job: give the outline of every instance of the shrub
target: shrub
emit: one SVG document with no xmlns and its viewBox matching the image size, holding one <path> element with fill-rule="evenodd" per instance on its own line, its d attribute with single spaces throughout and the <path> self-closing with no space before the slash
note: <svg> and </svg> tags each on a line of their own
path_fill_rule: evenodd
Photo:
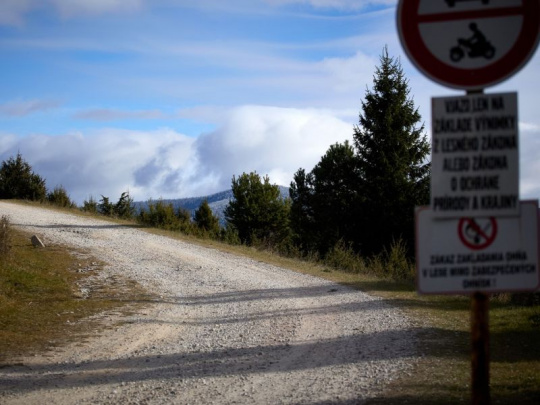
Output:
<svg viewBox="0 0 540 405">
<path fill-rule="evenodd" d="M 110 202 L 109 198 L 102 195 L 101 197 L 102 197 L 97 207 L 99 213 L 106 216 L 113 216 L 114 214 L 114 204 Z"/>
<path fill-rule="evenodd" d="M 414 282 L 416 272 L 414 263 L 410 261 L 409 257 L 407 253 L 408 252 L 406 243 L 402 238 L 397 241 L 394 241 L 391 246 L 389 251 L 385 251 L 387 272 L 390 278 L 397 281 Z"/>
<path fill-rule="evenodd" d="M 92 213 L 98 213 L 98 204 L 96 200 L 91 196 L 90 195 L 89 200 L 86 200 L 83 202 L 82 211 Z"/>
<path fill-rule="evenodd" d="M 55 189 L 47 194 L 47 201 L 53 205 L 60 207 L 67 208 L 71 208 L 76 207 L 76 203 L 72 202 L 65 189 L 63 186 L 56 186 Z"/>
<path fill-rule="evenodd" d="M 154 227 L 169 230 L 180 230 L 181 226 L 181 221 L 185 219 L 183 216 L 183 212 L 179 211 L 177 216 L 174 211 L 174 207 L 171 203 L 165 204 L 161 199 L 154 203 L 150 200 L 148 203 L 148 209 L 140 212 L 138 219 L 140 223 Z"/>
<path fill-rule="evenodd" d="M 227 223 L 225 227 L 226 228 L 222 228 L 220 238 L 222 241 L 231 245 L 240 245 L 241 241 L 237 229 L 229 223 Z"/>
<path fill-rule="evenodd" d="M 133 199 L 130 197 L 129 192 L 123 192 L 117 203 L 114 206 L 114 214 L 118 217 L 124 219 L 132 219 L 135 210 L 133 204 Z"/>
<path fill-rule="evenodd" d="M 414 282 L 416 273 L 414 263 L 408 258 L 406 245 L 405 241 L 400 239 L 396 242 L 393 242 L 389 250 L 385 249 L 383 252 L 368 259 L 367 264 L 368 272 L 378 277 L 403 282 Z"/>
<path fill-rule="evenodd" d="M 337 244 L 326 253 L 324 260 L 324 264 L 328 266 L 348 272 L 355 273 L 366 272 L 366 267 L 364 261 L 354 250 L 350 244 L 346 244 L 343 240 L 339 240 Z"/>
</svg>

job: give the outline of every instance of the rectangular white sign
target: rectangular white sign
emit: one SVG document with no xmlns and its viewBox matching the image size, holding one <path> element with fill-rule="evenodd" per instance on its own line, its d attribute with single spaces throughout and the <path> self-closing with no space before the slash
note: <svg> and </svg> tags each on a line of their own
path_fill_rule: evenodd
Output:
<svg viewBox="0 0 540 405">
<path fill-rule="evenodd" d="M 432 150 L 431 207 L 436 218 L 458 218 L 466 216 L 519 216 L 519 189 L 518 118 L 517 93 L 481 94 L 453 97 L 432 98 Z"/>
<path fill-rule="evenodd" d="M 418 207 L 416 211 L 416 239 L 417 291 L 422 294 L 468 294 L 476 292 L 506 292 L 533 291 L 540 288 L 539 253 L 538 236 L 540 227 L 538 201 L 521 202 L 521 217 L 485 217 L 453 219 L 437 219 L 430 207 Z"/>
</svg>

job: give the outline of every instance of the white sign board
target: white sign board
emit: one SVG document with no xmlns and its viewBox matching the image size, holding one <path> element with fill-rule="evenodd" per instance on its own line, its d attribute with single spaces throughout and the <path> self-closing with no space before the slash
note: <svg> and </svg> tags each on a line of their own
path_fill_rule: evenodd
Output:
<svg viewBox="0 0 540 405">
<path fill-rule="evenodd" d="M 481 94 L 464 96 L 432 98 L 432 165 L 431 188 L 431 207 L 436 218 L 458 218 L 466 216 L 519 216 L 519 165 L 517 93 L 504 93 L 500 94 Z"/>
<path fill-rule="evenodd" d="M 538 237 L 540 227 L 538 201 L 521 202 L 521 217 L 487 218 L 436 219 L 430 207 L 418 207 L 416 213 L 416 235 L 417 289 L 420 294 L 470 294 L 476 292 L 506 292 L 533 291 L 540 288 L 539 254 Z"/>
</svg>

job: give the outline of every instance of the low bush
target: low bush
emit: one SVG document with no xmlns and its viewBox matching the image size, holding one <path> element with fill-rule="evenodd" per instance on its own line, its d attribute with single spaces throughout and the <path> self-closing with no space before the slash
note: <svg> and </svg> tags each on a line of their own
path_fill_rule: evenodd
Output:
<svg viewBox="0 0 540 405">
<path fill-rule="evenodd" d="M 97 214 L 98 212 L 98 202 L 91 196 L 90 195 L 89 199 L 84 201 L 82 206 L 81 209 L 83 212 L 89 212 L 87 213 Z"/>
<path fill-rule="evenodd" d="M 47 194 L 47 201 L 52 205 L 64 208 L 76 208 L 76 203 L 72 202 L 67 192 L 63 186 L 56 186 L 55 189 Z"/>
<path fill-rule="evenodd" d="M 147 210 L 141 210 L 138 216 L 139 223 L 150 226 L 162 229 L 174 231 L 182 231 L 186 233 L 193 234 L 193 226 L 191 223 L 191 216 L 186 210 L 179 208 L 176 213 L 172 203 L 165 204 L 161 199 L 155 202 L 149 201 Z"/>
<path fill-rule="evenodd" d="M 416 276 L 415 264 L 410 259 L 407 254 L 407 249 L 404 241 L 400 239 L 392 244 L 389 249 L 385 249 L 379 254 L 372 257 L 367 260 L 367 272 L 380 278 L 384 279 L 413 284 Z"/>
<path fill-rule="evenodd" d="M 241 241 L 237 230 L 229 223 L 227 223 L 227 224 L 221 231 L 220 240 L 225 243 L 232 245 L 240 245 Z"/>
<path fill-rule="evenodd" d="M 366 268 L 364 260 L 355 252 L 351 245 L 346 243 L 341 239 L 335 246 L 328 251 L 324 258 L 323 263 L 330 267 L 351 273 L 366 273 Z"/>
<path fill-rule="evenodd" d="M 407 254 L 407 249 L 405 241 L 400 239 L 392 244 L 389 251 L 385 249 L 385 263 L 387 276 L 396 281 L 414 282 L 416 273 L 415 264 L 409 258 Z"/>
</svg>

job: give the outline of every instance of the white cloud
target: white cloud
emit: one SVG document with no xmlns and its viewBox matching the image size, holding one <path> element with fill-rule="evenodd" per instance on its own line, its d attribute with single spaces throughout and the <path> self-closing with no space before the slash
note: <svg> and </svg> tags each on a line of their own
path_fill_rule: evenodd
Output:
<svg viewBox="0 0 540 405">
<path fill-rule="evenodd" d="M 116 200 L 127 189 L 136 200 L 146 200 L 150 198 L 176 198 L 210 194 L 230 187 L 232 176 L 245 172 L 256 171 L 262 175 L 268 174 L 272 183 L 288 186 L 295 171 L 302 166 L 310 171 L 331 144 L 350 138 L 352 131 L 351 125 L 325 111 L 292 109 L 256 106 L 244 106 L 227 110 L 217 130 L 194 139 L 169 129 L 161 129 L 153 131 L 135 131 L 112 129 L 104 129 L 85 134 L 76 133 L 59 136 L 35 135 L 22 138 L 4 135 L 0 139 L 0 160 L 4 160 L 20 152 L 38 174 L 45 178 L 49 189 L 62 184 L 74 200 L 80 203 L 91 195 L 98 199 L 102 194 Z"/>
<path fill-rule="evenodd" d="M 164 187 L 162 179 L 172 172 L 189 172 L 189 166 L 193 165 L 192 158 L 192 149 L 193 139 L 168 129 L 162 129 L 148 132 L 111 129 L 103 129 L 89 134 L 76 133 L 59 136 L 35 135 L 0 143 L 0 158 L 4 160 L 20 152 L 38 174 L 45 178 L 49 189 L 61 184 L 67 189 L 73 199 L 80 203 L 91 195 L 98 198 L 102 194 L 113 199 L 118 198 L 123 191 L 129 190 L 136 198 L 145 199 L 152 196 L 159 197 Z M 160 158 L 160 173 L 150 176 L 146 184 L 137 184 L 136 173 L 156 158 Z"/>
<path fill-rule="evenodd" d="M 197 148 L 202 170 L 215 178 L 221 188 L 229 188 L 232 175 L 238 175 L 244 172 L 256 171 L 262 175 L 268 174 L 272 183 L 288 186 L 298 168 L 303 167 L 310 171 L 331 144 L 350 139 L 352 132 L 352 125 L 320 110 L 306 110 L 256 106 L 245 106 L 235 109 L 219 129 L 209 134 L 201 135 L 197 141 Z"/>
</svg>

